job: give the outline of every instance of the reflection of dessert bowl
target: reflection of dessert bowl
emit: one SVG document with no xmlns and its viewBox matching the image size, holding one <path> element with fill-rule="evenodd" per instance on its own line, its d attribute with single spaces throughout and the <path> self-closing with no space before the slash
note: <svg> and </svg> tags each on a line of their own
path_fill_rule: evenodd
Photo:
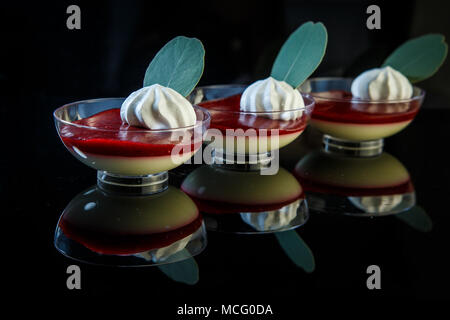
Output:
<svg viewBox="0 0 450 320">
<path fill-rule="evenodd" d="M 216 166 L 202 166 L 188 175 L 181 185 L 181 189 L 192 198 L 202 213 L 207 214 L 206 221 L 215 220 L 215 226 L 207 225 L 210 229 L 232 232 L 272 232 L 294 228 L 304 223 L 308 216 L 306 203 L 304 199 L 303 189 L 293 175 L 281 167 L 275 175 L 262 175 L 257 172 L 248 172 L 229 170 Z"/>
<path fill-rule="evenodd" d="M 68 204 L 60 218 L 55 237 L 55 244 L 58 249 L 70 257 L 82 260 L 89 260 L 76 252 L 89 252 L 89 257 L 96 257 L 88 261 L 94 263 L 107 256 L 122 256 L 124 262 L 127 256 L 131 259 L 124 263 L 136 261 L 133 257 L 138 254 L 146 260 L 141 264 L 148 264 L 150 259 L 155 263 L 166 261 L 173 255 L 189 246 L 190 242 L 195 241 L 204 236 L 197 234 L 202 228 L 202 218 L 195 204 L 182 192 L 172 187 L 158 194 L 147 196 L 122 196 L 106 193 L 96 187 L 92 187 L 78 195 Z M 75 251 L 67 250 L 67 244 L 75 243 L 78 247 L 83 246 L 83 250 Z M 196 252 L 202 248 L 192 248 Z M 203 247 L 206 240 L 201 240 Z"/>
<path fill-rule="evenodd" d="M 68 104 L 57 109 L 54 114 L 57 130 L 65 146 L 75 157 L 87 165 L 96 169 L 119 175 L 132 176 L 137 176 L 163 172 L 174 168 L 186 161 L 201 147 L 203 131 L 207 128 L 209 121 L 209 114 L 201 108 L 194 106 L 196 121 L 195 125 L 179 128 L 162 129 L 154 130 L 132 126 L 122 122 L 120 114 L 120 108 L 124 100 L 119 98 L 111 98 L 82 101 Z"/>
<path fill-rule="evenodd" d="M 308 91 L 315 99 L 316 105 L 311 115 L 311 124 L 324 133 L 336 138 L 345 140 L 356 141 L 376 140 L 388 137 L 397 133 L 405 128 L 416 116 L 423 101 L 424 95 L 424 91 L 416 87 L 413 88 L 412 97 L 407 99 L 377 100 L 362 99 L 354 96 L 351 92 L 350 88 L 352 83 L 352 79 L 342 78 L 315 78 L 307 81 L 304 86 L 309 89 Z"/>
<path fill-rule="evenodd" d="M 303 100 L 297 107 L 293 107 L 287 110 L 276 111 L 250 110 L 241 110 L 242 94 L 246 88 L 245 86 L 225 85 L 196 88 L 191 96 L 191 101 L 207 109 L 211 115 L 211 123 L 206 140 L 211 141 L 213 148 L 224 150 L 229 154 L 260 154 L 284 147 L 298 137 L 306 128 L 308 117 L 314 106 L 314 100 L 307 94 L 302 95 Z M 222 139 L 215 139 L 220 132 Z"/>
<path fill-rule="evenodd" d="M 383 153 L 375 157 L 354 157 L 322 151 L 315 151 L 305 156 L 295 167 L 294 174 L 303 185 L 311 208 L 320 211 L 344 211 L 349 214 L 363 212 L 367 214 L 391 214 L 410 209 L 415 203 L 415 191 L 409 174 L 405 167 L 395 158 L 387 153 Z M 310 201 L 310 195 L 314 199 L 318 201 Z"/>
</svg>

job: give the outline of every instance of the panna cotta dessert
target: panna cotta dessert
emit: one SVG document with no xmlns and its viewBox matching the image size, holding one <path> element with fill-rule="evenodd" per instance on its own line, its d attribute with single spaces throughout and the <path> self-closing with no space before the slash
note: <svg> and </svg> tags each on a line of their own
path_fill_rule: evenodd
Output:
<svg viewBox="0 0 450 320">
<path fill-rule="evenodd" d="M 299 91 L 294 89 L 286 83 L 270 78 L 261 80 L 248 87 L 242 86 L 219 86 L 201 87 L 195 90 L 192 99 L 200 106 L 208 110 L 211 116 L 211 123 L 205 140 L 210 141 L 215 149 L 222 149 L 228 153 L 251 154 L 268 152 L 274 149 L 282 148 L 297 138 L 305 130 L 309 116 L 314 106 L 314 100 L 307 94 L 301 95 Z M 222 97 L 209 100 L 210 95 Z M 224 138 L 219 140 L 214 137 L 220 135 Z M 234 94 L 238 88 L 240 93 Z M 201 103 L 202 99 L 209 99 Z"/>
<path fill-rule="evenodd" d="M 300 93 L 297 89 L 314 71 L 320 63 L 324 55 L 327 42 L 327 31 L 322 23 L 306 22 L 293 32 L 282 46 L 274 62 L 269 76 L 254 82 L 248 86 L 239 88 L 235 85 L 200 87 L 191 96 L 191 101 L 207 109 L 211 114 L 211 125 L 207 135 L 207 140 L 211 142 L 216 154 L 238 155 L 264 155 L 285 146 L 297 138 L 304 130 L 315 102 L 309 95 Z"/>
<path fill-rule="evenodd" d="M 320 78 L 312 79 L 302 85 L 301 91 L 310 93 L 316 101 L 316 106 L 311 116 L 311 123 L 318 129 L 338 141 L 338 139 L 355 142 L 379 140 L 394 135 L 408 126 L 417 114 L 424 98 L 425 92 L 412 84 L 431 77 L 438 70 L 445 60 L 448 48 L 443 35 L 437 34 L 429 34 L 408 41 L 403 44 L 387 57 L 382 66 L 364 71 L 354 79 L 336 78 Z"/>
<path fill-rule="evenodd" d="M 67 148 L 76 158 L 87 165 L 96 169 L 127 176 L 137 176 L 157 173 L 173 169 L 187 160 L 202 146 L 202 133 L 209 121 L 209 114 L 200 108 L 190 106 L 189 125 L 172 128 L 154 129 L 147 129 L 124 122 L 121 116 L 121 107 L 126 104 L 127 99 L 101 99 L 90 101 L 84 101 L 66 105 L 55 111 L 55 116 L 60 137 Z M 80 119 L 73 119 L 71 114 L 81 118 L 81 114 L 87 116 Z M 171 114 L 175 114 L 179 111 L 173 110 Z M 93 110 L 103 110 L 98 113 Z M 92 110 L 86 110 L 88 106 Z"/>
<path fill-rule="evenodd" d="M 383 153 L 374 157 L 356 157 L 328 152 L 321 150 L 312 152 L 299 161 L 294 170 L 294 174 L 304 187 L 311 208 L 320 211 L 332 212 L 344 210 L 346 214 L 356 214 L 377 215 L 397 213 L 412 208 L 415 203 L 415 191 L 409 173 L 402 163 L 388 153 Z"/>
<path fill-rule="evenodd" d="M 228 170 L 218 166 L 201 166 L 189 174 L 182 183 L 181 189 L 192 198 L 202 213 L 206 215 L 207 227 L 213 230 L 232 232 L 274 232 L 293 228 L 302 224 L 306 221 L 308 214 L 304 196 L 303 189 L 294 176 L 282 168 L 274 175 L 261 175 L 257 172 L 249 172 Z"/>
<path fill-rule="evenodd" d="M 424 98 L 424 91 L 407 83 L 411 88 L 404 90 L 412 92 L 410 98 L 403 98 L 407 95 L 399 96 L 403 99 L 383 100 L 369 100 L 365 94 L 358 96 L 354 95 L 355 88 L 355 82 L 358 83 L 358 78 L 353 81 L 346 78 L 316 78 L 308 80 L 306 85 L 311 90 L 310 94 L 315 98 L 316 105 L 311 115 L 311 124 L 322 132 L 335 138 L 352 141 L 362 141 L 382 139 L 397 133 L 409 125 L 417 114 Z"/>
<path fill-rule="evenodd" d="M 107 193 L 94 186 L 79 194 L 67 205 L 60 218 L 55 237 L 55 246 L 62 252 L 70 257 L 94 263 L 100 263 L 109 257 L 116 257 L 118 263 L 131 264 L 156 264 L 174 261 L 174 255 L 183 250 L 188 250 L 191 256 L 200 252 L 206 244 L 206 240 L 203 228 L 203 220 L 195 204 L 186 194 L 171 186 L 166 190 L 158 194 L 146 196 L 120 196 Z M 69 247 L 75 248 L 75 244 L 83 250 L 68 250 Z"/>
<path fill-rule="evenodd" d="M 170 41 L 158 52 L 150 63 L 145 74 L 143 87 L 133 92 L 124 100 L 119 98 L 87 100 L 64 105 L 53 112 L 58 133 L 65 146 L 77 159 L 89 166 L 98 170 L 99 186 L 105 189 L 111 188 L 115 190 L 122 186 L 126 192 L 145 193 L 159 192 L 167 188 L 167 172 L 185 162 L 201 147 L 204 133 L 209 125 L 210 115 L 205 109 L 191 104 L 186 98 L 197 84 L 203 72 L 204 64 L 204 50 L 200 41 L 194 38 L 177 37 Z M 183 59 L 186 49 L 190 52 L 189 59 Z"/>
</svg>

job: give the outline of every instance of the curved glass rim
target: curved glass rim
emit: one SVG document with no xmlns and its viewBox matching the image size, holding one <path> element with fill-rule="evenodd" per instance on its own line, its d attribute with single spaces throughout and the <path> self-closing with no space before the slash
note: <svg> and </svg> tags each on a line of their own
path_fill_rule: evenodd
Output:
<svg viewBox="0 0 450 320">
<path fill-rule="evenodd" d="M 172 132 L 180 130 L 187 130 L 194 129 L 207 122 L 211 120 L 211 115 L 207 109 L 197 105 L 192 105 L 194 109 L 200 110 L 206 116 L 205 119 L 196 121 L 196 124 L 189 126 L 173 128 L 165 129 L 147 129 L 128 131 L 129 130 L 112 129 L 108 129 L 82 125 L 78 124 L 65 120 L 61 119 L 57 114 L 59 111 L 76 104 L 86 103 L 87 104 L 104 101 L 113 100 L 117 100 L 121 99 L 125 100 L 127 98 L 119 97 L 111 97 L 109 98 L 101 98 L 82 100 L 69 103 L 66 104 L 57 108 L 53 113 L 54 118 L 58 121 L 64 124 L 80 128 L 87 129 L 102 131 L 113 132 L 120 132 L 145 133 L 151 133 Z"/>
<path fill-rule="evenodd" d="M 320 96 L 320 92 L 316 94 L 311 92 L 309 93 L 312 97 L 323 100 L 327 101 L 342 102 L 363 103 L 378 104 L 383 104 L 406 103 L 413 101 L 423 99 L 425 95 L 425 91 L 419 87 L 413 85 L 413 89 L 417 89 L 418 93 L 412 97 L 408 99 L 388 100 L 374 100 L 354 98 L 355 97 L 342 99 L 336 98 L 331 98 Z M 320 81 L 331 80 L 336 81 L 340 80 L 345 81 L 353 81 L 354 78 L 348 77 L 316 77 L 305 80 L 305 84 L 307 81 Z"/>
<path fill-rule="evenodd" d="M 278 111 L 235 111 L 215 109 L 211 109 L 205 108 L 208 110 L 220 112 L 231 113 L 241 114 L 248 115 L 270 115 L 283 114 L 292 112 L 296 112 L 306 110 L 308 114 L 312 108 L 313 108 L 315 104 L 315 100 L 313 96 L 308 93 L 300 92 L 303 98 L 305 97 L 312 101 L 308 104 L 306 104 L 300 108 Z M 197 87 L 193 90 L 206 89 L 225 88 L 230 87 L 245 88 L 249 86 L 241 84 L 218 84 L 216 85 L 210 85 Z M 204 101 L 203 102 L 219 100 L 224 98 L 218 98 Z"/>
</svg>

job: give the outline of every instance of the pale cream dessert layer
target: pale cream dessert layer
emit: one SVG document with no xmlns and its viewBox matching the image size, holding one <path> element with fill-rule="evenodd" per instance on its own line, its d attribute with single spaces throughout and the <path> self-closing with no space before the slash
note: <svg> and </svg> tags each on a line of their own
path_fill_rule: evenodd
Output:
<svg viewBox="0 0 450 320">
<path fill-rule="evenodd" d="M 367 124 L 339 123 L 315 119 L 311 119 L 311 123 L 319 130 L 337 138 L 353 141 L 360 141 L 382 139 L 393 135 L 399 132 L 409 125 L 413 120 L 409 120 L 395 123 L 375 124 Z"/>
<path fill-rule="evenodd" d="M 230 136 L 222 137 L 222 139 L 216 140 L 217 137 L 213 137 L 213 135 L 207 133 L 206 141 L 212 141 L 211 146 L 219 150 L 226 150 L 227 153 L 250 154 L 265 153 L 270 151 L 279 149 L 289 144 L 302 134 L 303 131 L 294 132 L 294 133 L 278 135 L 278 139 L 271 139 L 270 136 L 262 138 L 257 136 Z"/>
<path fill-rule="evenodd" d="M 140 157 L 108 156 L 91 154 L 87 153 L 74 151 L 70 150 L 76 158 L 85 164 L 95 169 L 123 175 L 134 176 L 152 174 L 170 170 L 177 167 L 191 158 L 196 151 L 184 153 L 180 155 Z"/>
</svg>

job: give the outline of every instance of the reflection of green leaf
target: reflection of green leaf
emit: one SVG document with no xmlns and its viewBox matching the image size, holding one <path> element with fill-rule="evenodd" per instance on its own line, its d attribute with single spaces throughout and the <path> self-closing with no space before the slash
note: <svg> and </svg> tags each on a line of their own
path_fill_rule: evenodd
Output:
<svg viewBox="0 0 450 320">
<path fill-rule="evenodd" d="M 427 214 L 424 209 L 418 206 L 415 206 L 409 210 L 396 215 L 396 217 L 404 222 L 414 229 L 423 232 L 428 232 L 432 230 L 432 222 L 430 218 Z"/>
<path fill-rule="evenodd" d="M 296 88 L 302 84 L 314 71 L 320 63 L 325 53 L 327 42 L 327 31 L 324 25 L 321 23 L 308 22 L 303 24 L 295 31 L 291 34 L 280 50 L 272 68 L 271 75 L 275 79 L 289 83 L 292 87 Z"/>
<path fill-rule="evenodd" d="M 291 231 L 287 231 L 275 233 L 275 235 L 280 245 L 286 254 L 292 261 L 295 264 L 309 273 L 315 271 L 315 262 L 313 254 L 311 250 L 307 245 L 301 238 L 296 231 L 292 230 Z"/>
<path fill-rule="evenodd" d="M 170 257 L 170 259 L 184 259 L 184 260 L 172 263 L 163 264 L 157 267 L 167 276 L 174 281 L 192 285 L 196 284 L 199 280 L 199 271 L 198 266 L 195 260 L 191 255 L 187 249 L 183 249 Z"/>
<path fill-rule="evenodd" d="M 197 38 L 189 38 L 182 36 L 178 36 L 170 41 L 158 52 L 149 65 L 146 71 L 144 81 L 144 86 L 149 86 L 155 84 L 159 84 L 163 86 L 169 87 L 180 93 L 181 95 L 186 96 L 194 89 L 202 75 L 204 67 L 204 58 L 205 52 L 202 44 Z"/>
<path fill-rule="evenodd" d="M 383 63 L 383 67 L 388 65 L 399 71 L 407 77 L 412 83 L 421 81 L 432 76 L 439 68 L 443 63 L 447 55 L 448 47 L 444 36 L 440 34 L 430 34 L 412 39 L 406 42 L 395 50 Z"/>
</svg>

